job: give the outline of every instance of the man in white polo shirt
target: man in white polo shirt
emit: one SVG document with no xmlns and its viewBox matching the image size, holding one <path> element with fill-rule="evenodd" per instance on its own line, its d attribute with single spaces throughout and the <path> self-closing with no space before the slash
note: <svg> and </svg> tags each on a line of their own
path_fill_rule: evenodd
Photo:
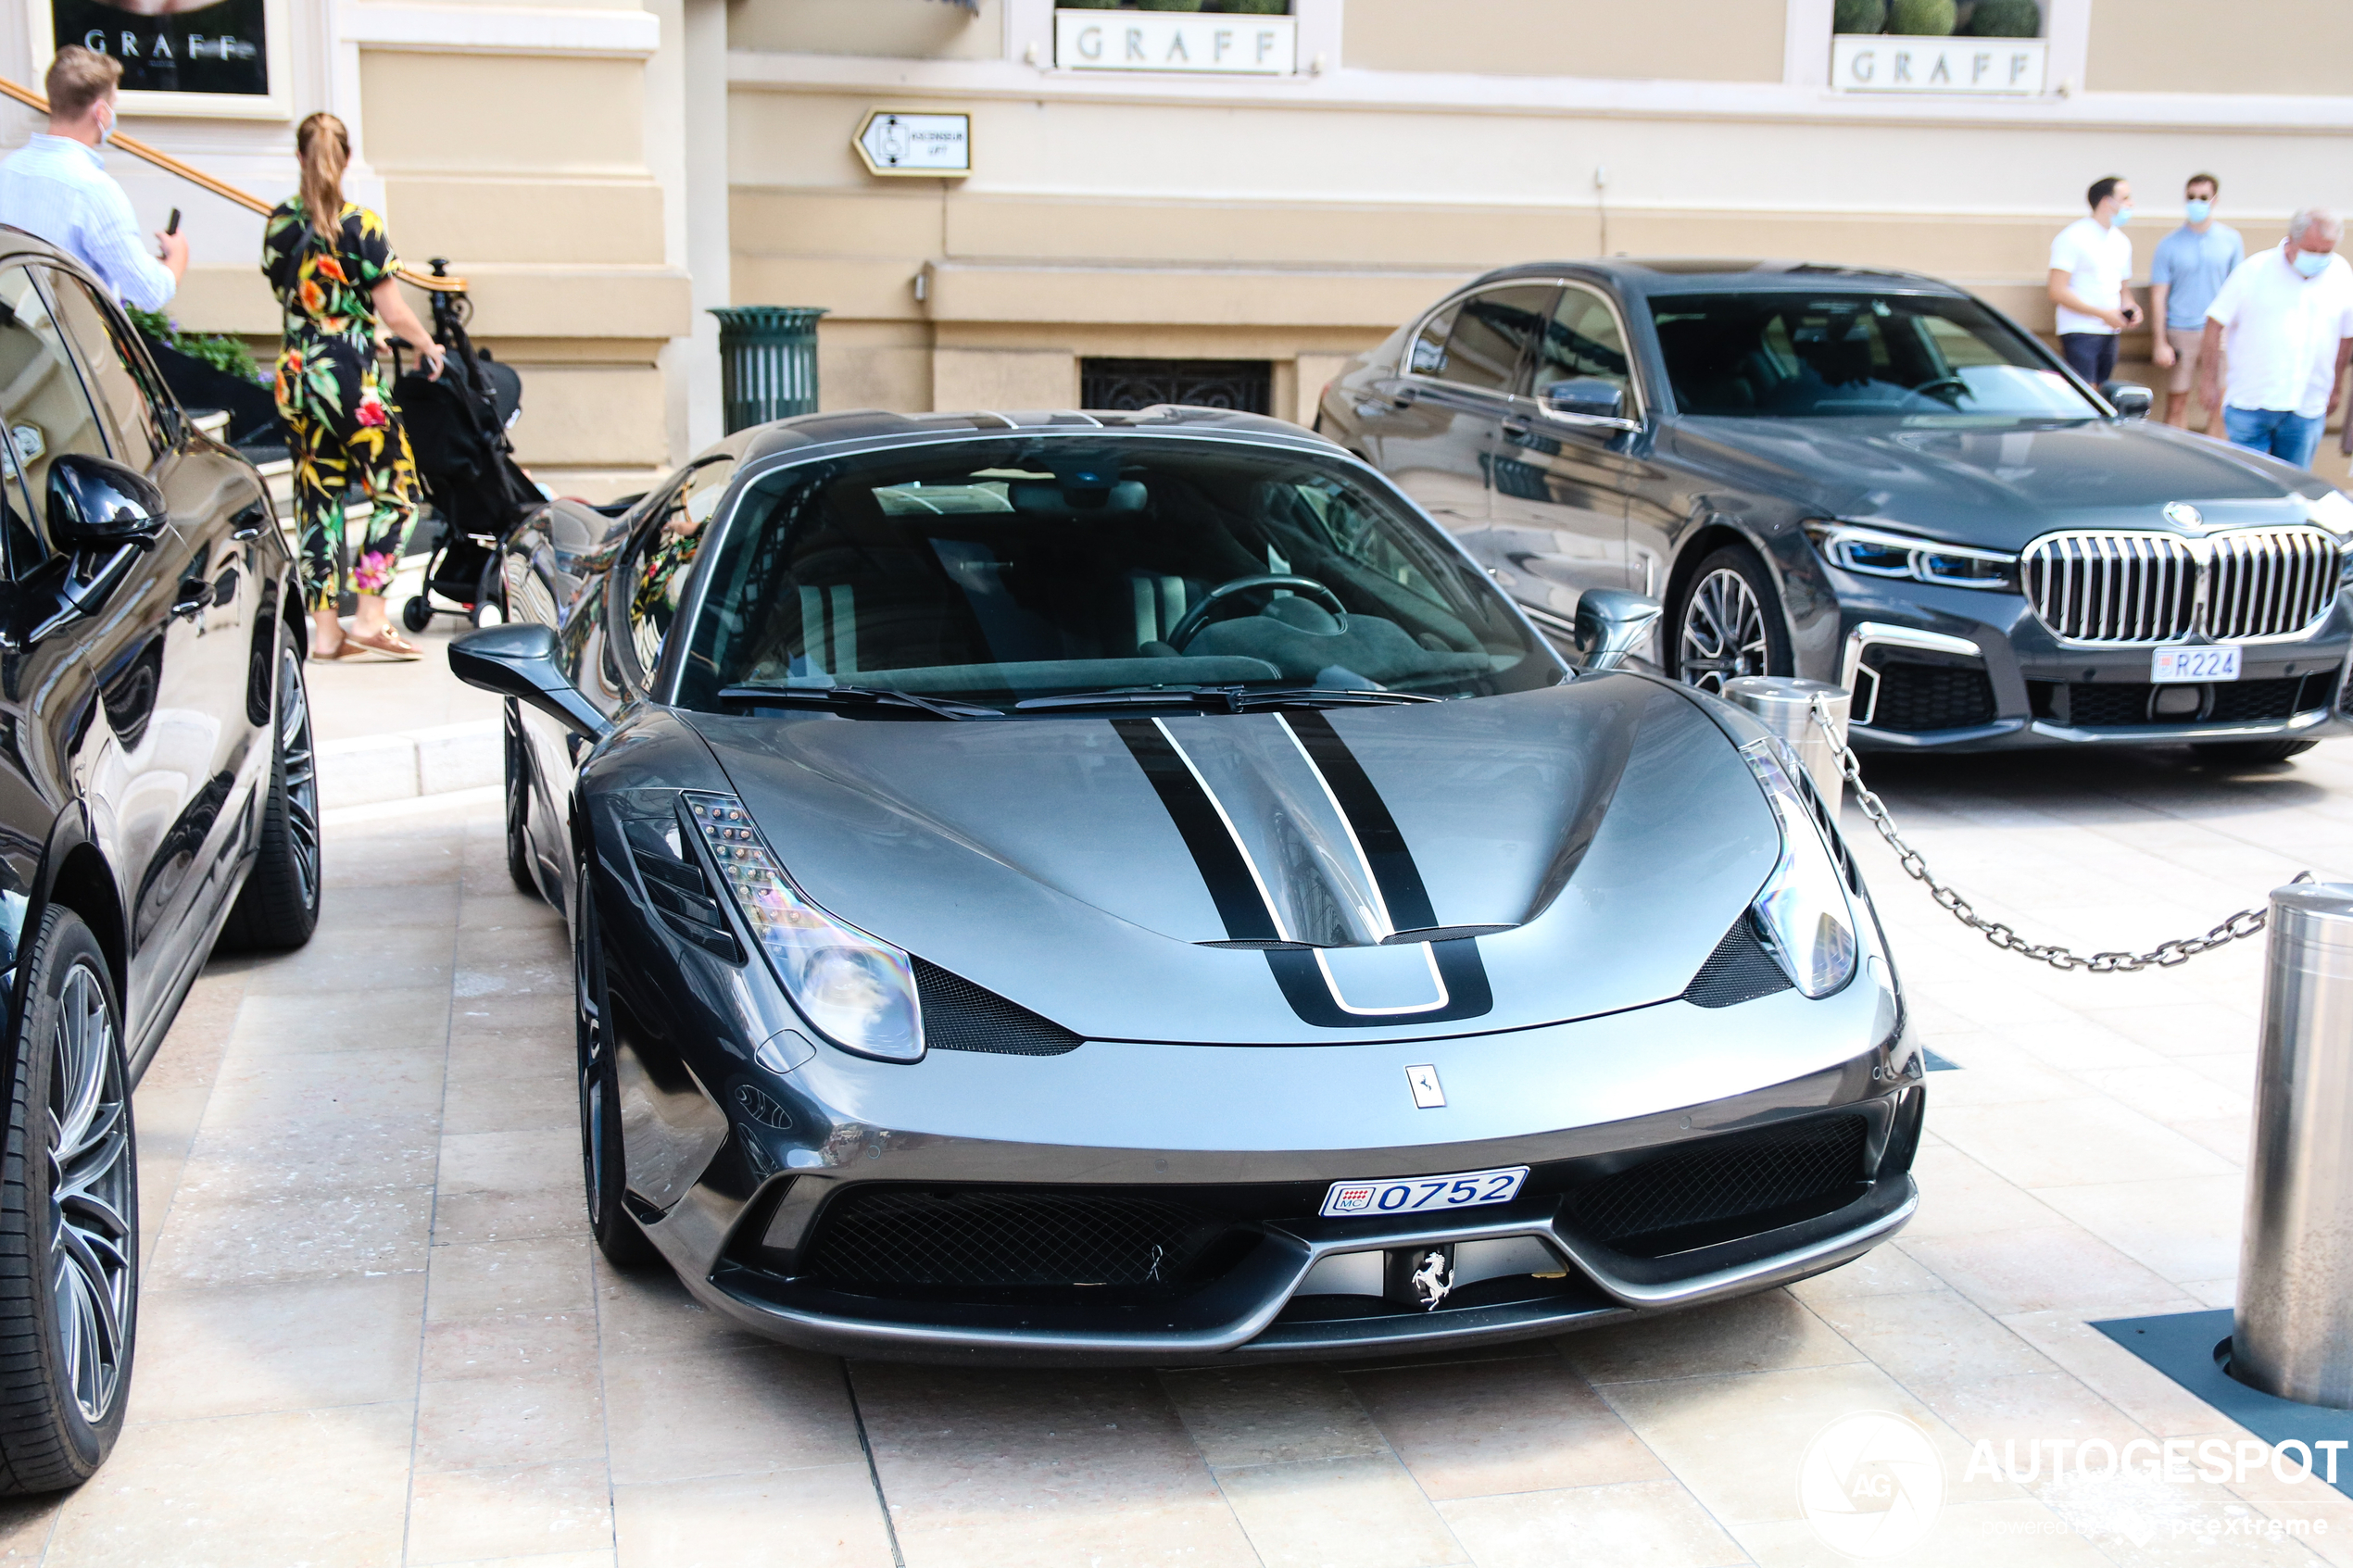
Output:
<svg viewBox="0 0 2353 1568">
<path fill-rule="evenodd" d="M 2229 441 L 2301 468 L 2309 468 L 2353 350 L 2353 268 L 2334 253 L 2343 232 L 2343 221 L 2325 208 L 2309 207 L 2294 214 L 2283 245 L 2253 255 L 2233 270 L 2208 309 L 2199 381 L 2200 401 L 2215 408 L 2215 351 L 2223 350 L 2230 363 L 2221 407 Z"/>
<path fill-rule="evenodd" d="M 2050 254 L 2047 292 L 2056 307 L 2057 327 L 2063 357 L 2079 376 L 2096 387 L 2113 375 L 2120 332 L 2141 320 L 2140 309 L 2125 291 L 2133 269 L 2132 245 L 2121 230 L 2132 215 L 2130 185 L 2120 177 L 2106 177 L 2091 184 L 2086 194 L 2091 214 L 2070 224 L 2055 238 Z"/>
</svg>

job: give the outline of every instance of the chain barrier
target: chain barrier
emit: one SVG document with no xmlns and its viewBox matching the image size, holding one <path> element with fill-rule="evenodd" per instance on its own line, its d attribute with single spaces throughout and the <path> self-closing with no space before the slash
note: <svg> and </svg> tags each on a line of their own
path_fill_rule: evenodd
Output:
<svg viewBox="0 0 2353 1568">
<path fill-rule="evenodd" d="M 2020 937 L 2008 924 L 1982 918 L 1957 890 L 1934 877 L 1922 855 L 1903 838 L 1883 801 L 1863 783 L 1858 756 L 1843 740 L 1818 695 L 1809 701 L 1811 718 L 1831 746 L 1841 774 L 1863 812 L 1897 857 L 1904 872 L 1928 888 L 1935 902 L 1997 947 L 2063 971 L 2082 971 L 2093 973 L 2133 972 L 2151 967 L 2171 967 L 2208 951 L 2260 934 L 2267 924 L 2268 908 L 2242 909 L 2200 935 L 2164 942 L 2146 953 L 2103 951 L 2082 956 L 2058 944 L 2036 944 Z M 2295 882 L 2311 881 L 2309 870 L 2300 872 Z"/>
</svg>

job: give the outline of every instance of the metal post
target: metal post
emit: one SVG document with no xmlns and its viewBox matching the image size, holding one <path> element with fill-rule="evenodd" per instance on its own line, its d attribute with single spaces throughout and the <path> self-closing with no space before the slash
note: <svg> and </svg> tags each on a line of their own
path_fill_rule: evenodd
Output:
<svg viewBox="0 0 2353 1568">
<path fill-rule="evenodd" d="M 2329 1408 L 2353 1408 L 2353 1142 L 2345 1135 L 2353 1110 L 2353 884 L 2306 883 L 2276 888 L 2271 897 L 2254 1132 L 2231 1365 L 2238 1379 L 2274 1396 Z"/>
<path fill-rule="evenodd" d="M 1753 714 L 1770 731 L 1793 748 L 1835 820 L 1843 798 L 1843 779 L 1833 746 L 1812 718 L 1812 702 L 1821 697 L 1842 745 L 1845 741 L 1851 695 L 1844 687 L 1815 680 L 1749 675 L 1723 683 L 1722 696 Z"/>
</svg>

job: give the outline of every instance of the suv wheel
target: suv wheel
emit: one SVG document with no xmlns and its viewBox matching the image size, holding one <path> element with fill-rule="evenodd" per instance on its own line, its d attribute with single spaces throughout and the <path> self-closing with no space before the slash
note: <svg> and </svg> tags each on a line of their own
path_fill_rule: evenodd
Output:
<svg viewBox="0 0 2353 1568">
<path fill-rule="evenodd" d="M 1746 546 L 1730 544 L 1705 557 L 1679 597 L 1674 613 L 1670 655 L 1672 674 L 1686 684 L 1718 693 L 1728 680 L 1747 676 L 1792 674 L 1793 662 L 1776 593 L 1763 560 Z"/>
<path fill-rule="evenodd" d="M 321 893 L 321 845 L 316 759 L 301 650 L 290 631 L 282 638 L 276 684 L 273 751 L 255 864 L 222 931 L 222 945 L 236 949 L 280 950 L 301 947 L 311 938 L 319 919 Z"/>
<path fill-rule="evenodd" d="M 103 953 L 87 925 L 70 909 L 53 905 L 26 950 L 25 1011 L 12 1045 L 15 1083 L 0 1170 L 0 1493 L 18 1496 L 79 1486 L 103 1463 L 121 1431 L 135 1337 L 138 1270 L 136 1153 L 119 1011 Z"/>
</svg>

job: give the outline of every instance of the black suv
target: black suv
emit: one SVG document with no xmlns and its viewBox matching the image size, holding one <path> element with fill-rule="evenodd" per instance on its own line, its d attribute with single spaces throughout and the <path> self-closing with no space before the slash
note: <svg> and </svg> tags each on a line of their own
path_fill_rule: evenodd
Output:
<svg viewBox="0 0 2353 1568">
<path fill-rule="evenodd" d="M 1392 477 L 1451 530 L 1541 625 L 1565 638 L 1583 589 L 1630 589 L 1664 599 L 1660 662 L 1677 678 L 1709 689 L 1742 674 L 1802 674 L 1849 687 L 1857 746 L 1982 748 L 2078 743 L 2190 742 L 2233 761 L 2277 760 L 2348 732 L 2345 672 L 2353 623 L 2345 600 L 2353 502 L 2326 483 L 2262 456 L 2147 422 L 2145 388 L 2085 385 L 2025 330 L 1963 291 L 1921 276 L 1788 263 L 1617 260 L 1516 266 L 1480 277 L 1356 360 L 1324 391 L 1316 426 Z"/>
<path fill-rule="evenodd" d="M 6 969 L 6 1125 L 0 1153 L 0 1493 L 27 1494 L 77 1485 L 101 1464 L 121 1427 L 135 1336 L 140 1244 L 131 1092 L 218 939 L 253 947 L 294 947 L 310 937 L 320 904 L 319 822 L 295 566 L 255 468 L 193 428 L 120 311 L 76 264 L 30 236 L 0 229 L 0 968 Z"/>
</svg>

